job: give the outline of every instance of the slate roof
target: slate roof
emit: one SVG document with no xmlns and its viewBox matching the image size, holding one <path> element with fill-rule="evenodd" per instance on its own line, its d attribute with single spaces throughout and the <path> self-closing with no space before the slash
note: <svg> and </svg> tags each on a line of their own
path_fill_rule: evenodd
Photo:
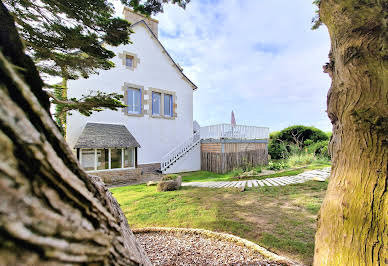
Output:
<svg viewBox="0 0 388 266">
<path fill-rule="evenodd" d="M 136 140 L 124 125 L 111 124 L 91 123 L 87 123 L 76 143 L 74 148 L 129 148 L 140 147 L 139 143 Z"/>
</svg>

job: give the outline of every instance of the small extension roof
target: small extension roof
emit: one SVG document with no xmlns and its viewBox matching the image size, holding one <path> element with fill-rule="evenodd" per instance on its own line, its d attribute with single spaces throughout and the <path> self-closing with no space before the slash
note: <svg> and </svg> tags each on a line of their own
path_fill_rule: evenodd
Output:
<svg viewBox="0 0 388 266">
<path fill-rule="evenodd" d="M 129 148 L 140 147 L 139 143 L 136 140 L 133 136 L 124 125 L 111 124 L 91 123 L 87 123 L 76 143 L 74 148 Z"/>
<path fill-rule="evenodd" d="M 154 38 L 157 42 L 159 44 L 170 59 L 183 76 L 185 80 L 189 82 L 193 87 L 193 90 L 195 90 L 198 88 L 183 72 L 183 70 L 173 59 L 162 44 L 144 20 L 141 20 L 131 25 L 131 27 L 133 27 L 141 23 L 148 29 Z"/>
</svg>

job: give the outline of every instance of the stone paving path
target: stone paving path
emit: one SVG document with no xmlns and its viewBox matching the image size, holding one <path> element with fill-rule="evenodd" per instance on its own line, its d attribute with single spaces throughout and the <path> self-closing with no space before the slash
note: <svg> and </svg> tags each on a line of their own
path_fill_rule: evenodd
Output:
<svg viewBox="0 0 388 266">
<path fill-rule="evenodd" d="M 274 186 L 282 186 L 286 185 L 299 183 L 303 183 L 310 180 L 315 179 L 319 181 L 324 181 L 329 177 L 330 173 L 330 168 L 323 168 L 325 169 L 307 171 L 303 173 L 293 176 L 285 176 L 272 178 L 268 178 L 260 180 L 253 180 L 231 181 L 204 182 L 188 182 L 182 183 L 182 186 L 205 187 L 214 188 L 224 188 L 233 187 L 240 188 L 245 187 Z"/>
</svg>

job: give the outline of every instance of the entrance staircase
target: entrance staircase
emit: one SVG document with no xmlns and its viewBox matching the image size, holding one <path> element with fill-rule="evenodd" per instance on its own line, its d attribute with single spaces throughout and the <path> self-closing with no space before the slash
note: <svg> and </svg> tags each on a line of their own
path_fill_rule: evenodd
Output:
<svg viewBox="0 0 388 266">
<path fill-rule="evenodd" d="M 186 158 L 191 154 L 189 153 L 193 153 L 198 149 L 194 149 L 200 144 L 201 138 L 200 132 L 196 132 L 196 133 L 182 143 L 167 154 L 166 155 L 162 157 L 161 164 L 161 170 L 163 174 L 166 173 L 171 172 L 171 168 L 175 167 Z M 181 171 L 200 170 L 198 169 L 185 169 L 183 168 L 179 170 Z M 200 159 L 200 155 L 198 154 L 199 155 L 194 155 L 196 159 Z"/>
</svg>

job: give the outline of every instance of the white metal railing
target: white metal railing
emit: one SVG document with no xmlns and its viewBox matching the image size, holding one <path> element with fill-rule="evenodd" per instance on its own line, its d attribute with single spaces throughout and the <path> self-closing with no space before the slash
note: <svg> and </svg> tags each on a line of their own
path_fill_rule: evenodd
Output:
<svg viewBox="0 0 388 266">
<path fill-rule="evenodd" d="M 217 125 L 213 125 L 209 126 L 201 127 L 201 139 L 219 139 L 223 138 L 236 139 L 269 139 L 269 128 L 265 127 L 249 126 L 240 125 L 222 124 Z"/>
<path fill-rule="evenodd" d="M 162 157 L 161 164 L 161 171 L 165 170 L 182 156 L 189 150 L 198 143 L 199 143 L 201 139 L 200 136 L 200 132 L 197 132 L 181 144 L 168 153 L 166 155 Z"/>
</svg>

